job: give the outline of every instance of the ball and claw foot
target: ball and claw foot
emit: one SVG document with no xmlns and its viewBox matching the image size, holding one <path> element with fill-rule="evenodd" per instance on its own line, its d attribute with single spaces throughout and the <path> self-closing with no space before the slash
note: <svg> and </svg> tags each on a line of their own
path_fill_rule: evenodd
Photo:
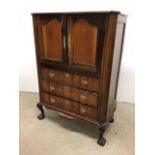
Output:
<svg viewBox="0 0 155 155">
<path fill-rule="evenodd" d="M 98 144 L 101 146 L 104 146 L 106 142 L 106 140 L 103 136 L 103 135 L 105 131 L 105 127 L 99 127 L 99 133 L 100 131 L 99 136 L 97 143 Z"/>
<path fill-rule="evenodd" d="M 99 145 L 104 146 L 106 142 L 106 139 L 103 137 L 99 137 L 98 141 L 97 142 Z"/>
<path fill-rule="evenodd" d="M 114 123 L 114 118 L 113 118 L 109 120 L 109 123 Z"/>
<path fill-rule="evenodd" d="M 36 117 L 40 120 L 41 120 L 45 118 L 45 115 L 41 113 Z"/>
<path fill-rule="evenodd" d="M 45 118 L 44 110 L 42 106 L 43 105 L 39 103 L 38 102 L 37 107 L 41 112 L 37 117 L 40 121 L 41 120 Z"/>
</svg>

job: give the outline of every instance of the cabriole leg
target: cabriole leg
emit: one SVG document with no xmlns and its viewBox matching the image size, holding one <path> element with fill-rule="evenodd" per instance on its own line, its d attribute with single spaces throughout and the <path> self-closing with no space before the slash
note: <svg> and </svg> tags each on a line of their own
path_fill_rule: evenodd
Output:
<svg viewBox="0 0 155 155">
<path fill-rule="evenodd" d="M 41 120 L 45 118 L 44 110 L 42 105 L 43 104 L 39 103 L 38 102 L 37 107 L 41 112 L 37 117 L 40 121 Z"/>
</svg>

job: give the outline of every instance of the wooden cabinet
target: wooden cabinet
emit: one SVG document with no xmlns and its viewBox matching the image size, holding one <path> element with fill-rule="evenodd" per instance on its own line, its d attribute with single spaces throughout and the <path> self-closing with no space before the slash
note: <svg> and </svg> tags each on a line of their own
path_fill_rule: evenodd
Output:
<svg viewBox="0 0 155 155">
<path fill-rule="evenodd" d="M 91 123 L 97 125 L 100 132 L 98 142 L 99 145 L 104 145 L 106 141 L 103 137 L 104 130 L 106 125 L 113 120 L 114 112 L 116 108 L 116 101 L 115 103 L 117 88 L 117 84 L 120 65 L 123 42 L 126 20 L 126 16 L 118 12 L 98 12 L 94 13 L 88 12 L 90 13 L 33 13 L 34 32 L 36 52 L 38 75 L 40 97 L 40 101 L 37 105 L 41 112 L 41 114 L 37 117 L 42 120 L 45 116 L 43 106 L 62 113 L 69 117 L 72 117 L 82 121 Z"/>
</svg>

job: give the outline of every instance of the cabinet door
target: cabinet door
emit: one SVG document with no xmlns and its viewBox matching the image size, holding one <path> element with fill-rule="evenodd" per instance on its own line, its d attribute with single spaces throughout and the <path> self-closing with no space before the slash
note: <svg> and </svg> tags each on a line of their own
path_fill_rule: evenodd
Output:
<svg viewBox="0 0 155 155">
<path fill-rule="evenodd" d="M 103 44 L 104 26 L 104 15 L 88 14 L 82 14 L 78 15 L 72 15 L 68 16 L 67 21 L 68 27 L 67 25 L 68 41 L 69 63 L 70 67 L 77 68 L 83 70 L 87 70 L 92 71 L 94 72 L 99 70 L 101 57 Z"/>
<path fill-rule="evenodd" d="M 40 37 L 40 41 L 41 47 L 40 45 L 41 51 L 41 60 L 47 62 L 45 61 L 60 63 L 64 62 L 64 48 L 65 48 L 63 43 L 65 38 L 64 37 L 64 16 L 60 15 L 46 15 L 46 14 L 40 16 L 40 25 L 39 29 Z"/>
</svg>

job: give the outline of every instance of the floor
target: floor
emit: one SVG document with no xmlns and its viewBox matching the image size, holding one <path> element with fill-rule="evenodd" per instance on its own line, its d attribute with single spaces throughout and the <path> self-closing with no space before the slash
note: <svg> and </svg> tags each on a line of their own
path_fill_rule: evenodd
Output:
<svg viewBox="0 0 155 155">
<path fill-rule="evenodd" d="M 135 155 L 135 141 L 134 143 L 135 136 L 135 122 L 134 117 L 135 109 L 134 105 L 130 104 L 119 103 L 115 115 L 115 122 L 108 126 L 104 135 L 107 141 L 104 147 L 99 146 L 96 142 L 98 137 L 98 131 L 96 127 L 92 125 L 83 123 L 78 121 L 74 121 L 63 118 L 59 116 L 56 112 L 45 109 L 46 118 L 42 120 L 38 120 L 37 117 L 40 111 L 36 108 L 36 104 L 38 101 L 38 93 L 20 92 L 20 105 L 19 103 L 20 111 L 19 113 L 20 117 L 20 155 Z"/>
</svg>

